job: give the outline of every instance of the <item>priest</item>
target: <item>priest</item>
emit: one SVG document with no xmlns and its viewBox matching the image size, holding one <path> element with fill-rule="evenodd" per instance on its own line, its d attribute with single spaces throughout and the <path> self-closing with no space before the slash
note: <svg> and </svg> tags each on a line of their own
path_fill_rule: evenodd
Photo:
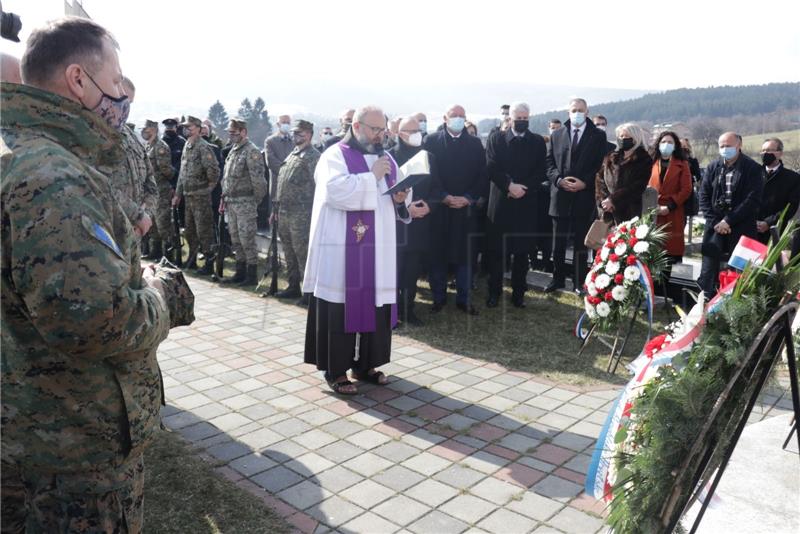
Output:
<svg viewBox="0 0 800 534">
<path fill-rule="evenodd" d="M 389 379 L 376 368 L 389 362 L 392 330 L 397 321 L 396 300 L 396 245 L 395 226 L 397 219 L 409 224 L 411 218 L 407 208 L 412 196 L 401 190 L 389 195 L 388 190 L 403 178 L 395 161 L 382 148 L 387 125 L 384 112 L 376 106 L 365 106 L 356 111 L 351 128 L 340 142 L 323 153 L 317 165 L 314 177 L 316 185 L 311 222 L 308 258 L 304 275 L 303 292 L 311 294 L 307 324 L 304 360 L 322 370 L 331 389 L 341 395 L 357 394 L 357 386 L 348 379 L 347 370 L 352 370 L 352 379 L 385 386 Z"/>
</svg>

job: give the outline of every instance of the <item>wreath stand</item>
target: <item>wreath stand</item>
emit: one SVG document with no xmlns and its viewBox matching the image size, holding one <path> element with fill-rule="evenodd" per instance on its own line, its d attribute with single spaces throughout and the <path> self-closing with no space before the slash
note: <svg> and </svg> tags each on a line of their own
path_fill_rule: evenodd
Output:
<svg viewBox="0 0 800 534">
<path fill-rule="evenodd" d="M 708 487 L 707 491 L 697 515 L 689 532 L 695 534 L 739 440 L 754 406 L 784 347 L 787 355 L 790 385 L 795 422 L 784 445 L 788 442 L 794 432 L 800 449 L 800 433 L 797 428 L 797 422 L 800 418 L 800 392 L 798 381 L 795 350 L 791 328 L 792 322 L 800 306 L 794 295 L 787 294 L 783 300 L 783 304 L 766 323 L 747 352 L 745 357 L 721 394 L 684 463 L 676 474 L 671 495 L 662 507 L 661 522 L 668 532 L 673 532 L 680 519 Z M 727 408 L 729 419 L 727 429 L 734 430 L 728 443 L 719 443 L 709 433 L 715 421 L 724 416 Z M 747 402 L 731 413 L 729 402 L 735 402 L 735 386 L 742 390 Z M 781 270 L 783 266 L 780 259 L 776 269 Z M 691 493 L 683 491 L 684 487 L 693 489 Z"/>
<path fill-rule="evenodd" d="M 577 355 L 581 356 L 589 342 L 593 338 L 611 350 L 607 366 L 606 372 L 614 374 L 621 360 L 624 351 L 627 345 L 639 314 L 644 313 L 643 308 L 643 300 L 640 294 L 626 316 L 621 322 L 616 331 L 613 335 L 601 333 L 597 328 L 596 324 L 592 325 L 587 334 L 583 339 Z M 651 325 L 648 324 L 648 331 L 647 338 L 649 339 L 651 332 Z"/>
</svg>

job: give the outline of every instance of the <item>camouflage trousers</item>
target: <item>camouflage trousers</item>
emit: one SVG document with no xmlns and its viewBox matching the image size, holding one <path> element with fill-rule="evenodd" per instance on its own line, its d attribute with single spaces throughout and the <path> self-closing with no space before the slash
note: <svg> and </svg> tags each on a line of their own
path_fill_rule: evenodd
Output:
<svg viewBox="0 0 800 534">
<path fill-rule="evenodd" d="M 153 227 L 149 233 L 152 234 L 151 243 L 155 244 L 161 242 L 167 247 L 171 246 L 173 229 L 171 216 L 172 214 L 171 201 L 171 197 L 168 192 L 159 192 L 159 196 L 155 211 L 153 222 Z"/>
<path fill-rule="evenodd" d="M 257 214 L 257 206 L 254 200 L 238 200 L 225 202 L 225 209 L 229 233 L 231 238 L 232 248 L 238 262 L 245 260 L 248 265 L 256 265 L 258 260 L 256 244 Z"/>
<path fill-rule="evenodd" d="M 143 507 L 144 467 L 143 456 L 139 454 L 112 472 L 96 472 L 71 474 L 67 475 L 27 471 L 6 462 L 2 463 L 2 533 L 51 534 L 81 533 L 96 534 L 104 533 L 137 534 L 143 531 Z"/>
<path fill-rule="evenodd" d="M 209 195 L 198 195 L 194 196 L 185 196 L 185 236 L 191 252 L 196 252 L 199 246 L 200 250 L 206 255 L 211 254 L 213 245 L 215 241 L 214 236 L 214 220 Z"/>
<path fill-rule="evenodd" d="M 290 285 L 300 284 L 305 268 L 307 258 L 310 229 L 311 207 L 300 205 L 280 205 L 278 213 L 278 232 L 286 261 L 288 280 Z"/>
</svg>

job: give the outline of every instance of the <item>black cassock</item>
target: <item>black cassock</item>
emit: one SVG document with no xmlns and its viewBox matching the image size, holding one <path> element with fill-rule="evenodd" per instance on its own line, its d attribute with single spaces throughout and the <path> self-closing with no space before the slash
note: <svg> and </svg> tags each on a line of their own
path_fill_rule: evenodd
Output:
<svg viewBox="0 0 800 534">
<path fill-rule="evenodd" d="M 423 148 L 433 154 L 437 162 L 442 199 L 447 195 L 467 197 L 473 203 L 486 193 L 487 181 L 485 151 L 480 140 L 468 134 L 465 129 L 457 139 L 450 135 L 445 128 L 427 136 Z M 459 209 L 454 209 L 442 205 L 440 209 L 434 211 L 431 215 L 431 261 L 461 265 L 468 264 L 470 260 L 469 239 L 471 234 L 475 232 L 476 208 L 472 205 Z"/>
</svg>

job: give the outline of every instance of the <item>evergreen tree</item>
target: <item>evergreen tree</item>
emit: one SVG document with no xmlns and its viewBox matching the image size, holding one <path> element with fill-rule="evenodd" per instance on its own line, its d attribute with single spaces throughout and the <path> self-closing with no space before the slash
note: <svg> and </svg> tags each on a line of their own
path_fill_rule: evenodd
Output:
<svg viewBox="0 0 800 534">
<path fill-rule="evenodd" d="M 218 99 L 209 109 L 208 114 L 208 118 L 212 123 L 214 130 L 217 135 L 223 135 L 227 127 L 229 120 L 228 114 L 223 106 Z"/>
</svg>

